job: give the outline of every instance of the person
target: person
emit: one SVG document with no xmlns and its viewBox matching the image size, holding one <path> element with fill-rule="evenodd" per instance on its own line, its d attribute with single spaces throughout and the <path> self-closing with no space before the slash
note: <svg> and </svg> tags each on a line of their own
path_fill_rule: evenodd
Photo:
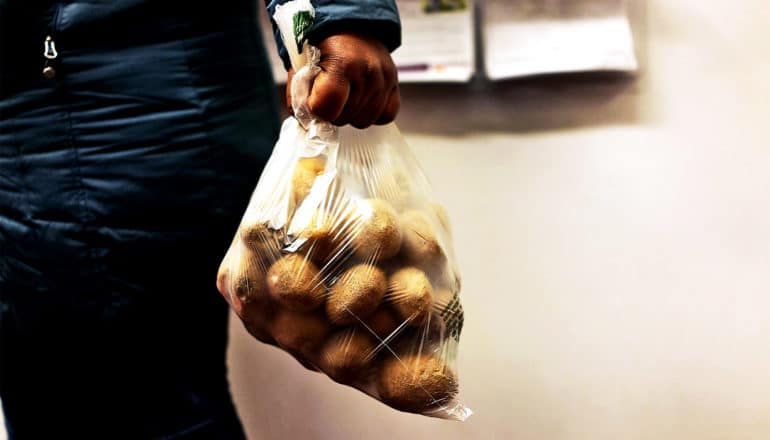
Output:
<svg viewBox="0 0 770 440">
<path fill-rule="evenodd" d="M 0 0 L 0 391 L 9 439 L 241 439 L 245 436 L 230 398 L 225 365 L 228 307 L 215 288 L 217 267 L 228 247 L 277 136 L 279 121 L 275 91 L 257 21 L 257 3 L 253 0 L 202 2 L 174 0 L 50 1 Z M 400 26 L 395 0 L 313 0 L 317 16 L 308 36 L 322 51 L 322 70 L 313 85 L 308 102 L 313 113 L 336 124 L 361 127 L 393 121 L 399 106 L 398 82 L 390 52 L 400 44 Z M 270 15 L 285 0 L 267 1 Z"/>
</svg>

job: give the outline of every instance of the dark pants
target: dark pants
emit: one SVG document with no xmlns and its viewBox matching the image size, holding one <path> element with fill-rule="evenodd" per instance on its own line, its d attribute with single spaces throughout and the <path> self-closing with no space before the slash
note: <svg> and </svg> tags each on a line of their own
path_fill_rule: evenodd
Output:
<svg viewBox="0 0 770 440">
<path fill-rule="evenodd" d="M 131 289 L 110 282 L 105 278 L 84 280 L 79 291 L 73 288 L 42 294 L 6 286 L 3 318 L 0 332 L 2 364 L 0 387 L 9 433 L 12 440 L 61 438 L 100 439 L 243 439 L 243 434 L 230 397 L 226 375 L 225 356 L 227 341 L 227 306 L 212 286 L 216 268 L 215 253 L 186 268 L 173 268 L 148 255 L 147 262 L 166 269 L 169 279 Z M 201 256 L 191 248 L 178 250 Z M 189 271 L 189 281 L 179 279 Z"/>
</svg>

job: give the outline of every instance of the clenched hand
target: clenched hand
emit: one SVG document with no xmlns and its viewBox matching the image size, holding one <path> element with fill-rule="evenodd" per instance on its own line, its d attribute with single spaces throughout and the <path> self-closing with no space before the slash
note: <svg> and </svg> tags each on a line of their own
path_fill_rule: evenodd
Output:
<svg viewBox="0 0 770 440">
<path fill-rule="evenodd" d="M 309 110 L 321 119 L 340 125 L 350 124 L 357 128 L 365 128 L 373 124 L 385 124 L 393 121 L 400 107 L 400 98 L 396 68 L 388 50 L 381 42 L 361 35 L 344 33 L 327 37 L 317 45 L 321 52 L 320 71 L 313 83 L 308 101 Z M 286 87 L 287 103 L 291 103 L 290 87 Z M 289 84 L 293 76 L 293 70 L 289 70 Z"/>
</svg>

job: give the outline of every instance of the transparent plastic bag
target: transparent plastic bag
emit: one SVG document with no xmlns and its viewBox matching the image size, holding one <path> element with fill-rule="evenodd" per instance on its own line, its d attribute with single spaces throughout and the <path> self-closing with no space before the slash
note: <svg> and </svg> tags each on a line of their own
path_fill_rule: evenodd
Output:
<svg viewBox="0 0 770 440">
<path fill-rule="evenodd" d="M 457 349 L 464 316 L 459 299 L 460 283 L 452 248 L 449 221 L 444 208 L 433 199 L 429 182 L 394 124 L 360 130 L 350 127 L 339 128 L 313 117 L 305 102 L 318 68 L 318 50 L 303 42 L 304 31 L 312 22 L 314 11 L 307 0 L 298 0 L 278 8 L 275 16 L 296 72 L 291 86 L 295 116 L 284 120 L 279 139 L 254 192 L 233 241 L 220 267 L 216 284 L 251 334 L 261 341 L 281 347 L 308 368 L 322 372 L 341 384 L 353 386 L 398 410 L 463 421 L 472 412 L 458 401 Z"/>
</svg>

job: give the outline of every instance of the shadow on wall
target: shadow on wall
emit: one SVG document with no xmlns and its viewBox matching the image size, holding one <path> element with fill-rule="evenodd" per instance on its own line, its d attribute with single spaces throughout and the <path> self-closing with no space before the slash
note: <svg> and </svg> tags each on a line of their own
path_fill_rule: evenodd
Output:
<svg viewBox="0 0 770 440">
<path fill-rule="evenodd" d="M 639 76 L 615 72 L 550 75 L 495 83 L 477 79 L 467 84 L 401 84 L 401 108 L 396 121 L 400 129 L 404 132 L 454 136 L 480 132 L 492 132 L 523 133 L 606 125 L 627 124 L 640 122 L 638 91 L 641 82 Z M 283 86 L 278 86 L 275 91 L 279 97 L 281 117 L 288 117 Z"/>
<path fill-rule="evenodd" d="M 568 129 L 590 126 L 634 123 L 638 120 L 637 83 L 635 76 L 625 74 L 607 73 L 553 75 L 495 83 L 478 80 L 464 85 L 436 84 L 427 85 L 407 84 L 401 86 L 402 106 L 397 122 L 402 130 L 411 132 L 448 135 L 459 135 L 475 132 L 527 132 Z"/>
</svg>

